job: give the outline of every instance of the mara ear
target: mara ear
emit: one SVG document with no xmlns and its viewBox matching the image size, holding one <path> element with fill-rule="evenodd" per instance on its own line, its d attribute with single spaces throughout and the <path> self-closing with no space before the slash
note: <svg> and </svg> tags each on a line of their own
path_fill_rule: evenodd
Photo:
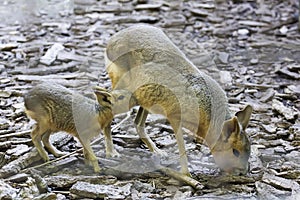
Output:
<svg viewBox="0 0 300 200">
<path fill-rule="evenodd" d="M 103 105 L 105 103 L 111 104 L 111 98 L 112 98 L 110 93 L 104 88 L 98 87 L 100 86 L 95 86 L 93 89 L 94 92 L 96 96 L 97 100 L 100 105 Z"/>
<path fill-rule="evenodd" d="M 224 122 L 222 132 L 222 138 L 225 142 L 226 141 L 232 136 L 236 135 L 240 132 L 240 128 L 238 120 L 236 116 L 234 116 L 234 117 Z"/>
<path fill-rule="evenodd" d="M 108 91 L 108 90 L 102 87 L 98 86 L 94 86 L 93 88 L 94 92 L 97 91 L 109 92 Z"/>
<path fill-rule="evenodd" d="M 242 128 L 244 131 L 247 127 L 250 120 L 251 114 L 253 110 L 252 106 L 248 105 L 242 110 L 237 112 L 235 115 L 237 118 L 242 127 Z"/>
</svg>

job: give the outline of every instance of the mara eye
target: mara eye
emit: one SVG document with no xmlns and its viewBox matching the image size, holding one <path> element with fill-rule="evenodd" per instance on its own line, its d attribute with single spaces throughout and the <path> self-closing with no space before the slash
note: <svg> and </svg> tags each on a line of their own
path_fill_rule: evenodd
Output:
<svg viewBox="0 0 300 200">
<path fill-rule="evenodd" d="M 237 157 L 239 157 L 240 153 L 238 150 L 234 149 L 233 150 L 233 154 Z"/>
<path fill-rule="evenodd" d="M 126 97 L 124 95 L 120 95 L 117 99 L 120 100 L 122 100 Z"/>
</svg>

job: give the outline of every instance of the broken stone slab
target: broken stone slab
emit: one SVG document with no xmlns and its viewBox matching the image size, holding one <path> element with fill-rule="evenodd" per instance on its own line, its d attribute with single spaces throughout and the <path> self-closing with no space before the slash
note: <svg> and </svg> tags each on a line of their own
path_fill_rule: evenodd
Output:
<svg viewBox="0 0 300 200">
<path fill-rule="evenodd" d="M 198 8 L 209 9 L 215 9 L 215 5 L 214 3 L 216 2 L 209 2 L 201 3 L 197 1 L 193 2 L 190 2 L 190 6 L 194 8 Z"/>
<path fill-rule="evenodd" d="M 89 13 L 85 15 L 87 17 L 93 20 L 101 20 L 109 17 L 113 17 L 116 15 L 113 13 Z M 97 24 L 93 25 L 96 26 L 97 26 L 97 27 L 101 25 Z M 81 20 L 87 19 L 85 18 Z M 78 19 L 76 22 L 78 23 Z M 79 21 L 80 23 L 82 22 L 80 21 Z M 93 27 L 92 25 L 91 27 Z M 95 26 L 94 28 L 96 28 Z"/>
<path fill-rule="evenodd" d="M 208 13 L 205 9 L 201 9 L 193 8 L 194 9 L 190 9 L 190 12 L 195 15 L 205 17 L 209 15 L 209 11 Z"/>
<path fill-rule="evenodd" d="M 249 26 L 260 27 L 265 27 L 269 25 L 269 24 L 262 22 L 255 21 L 249 20 L 241 20 L 237 22 L 241 25 Z"/>
<path fill-rule="evenodd" d="M 7 178 L 6 179 L 6 180 L 11 182 L 18 183 L 25 182 L 28 178 L 29 176 L 30 178 L 30 175 L 25 173 L 18 173 L 18 174 L 11 176 Z"/>
<path fill-rule="evenodd" d="M 5 178 L 13 175 L 18 173 L 23 169 L 30 165 L 31 165 L 36 162 L 41 161 L 42 159 L 39 154 L 35 147 L 33 150 L 27 153 L 15 160 L 3 166 L 0 170 L 0 178 Z"/>
<path fill-rule="evenodd" d="M 176 145 L 176 141 L 172 135 L 168 134 L 170 135 L 167 135 L 158 139 L 156 142 L 156 144 L 162 147 L 169 147 L 175 145 Z"/>
<path fill-rule="evenodd" d="M 6 151 L 7 155 L 13 155 L 11 156 L 17 157 L 23 155 L 25 153 L 26 153 L 31 150 L 31 147 L 27 146 L 29 145 L 22 144 L 18 144 L 20 145 L 17 145 L 13 148 L 9 149 Z"/>
<path fill-rule="evenodd" d="M 9 98 L 12 94 L 12 92 L 11 91 L 1 90 L 0 91 L 0 97 L 3 98 Z"/>
<path fill-rule="evenodd" d="M 241 191 L 239 192 L 227 191 L 224 189 L 218 189 L 206 190 L 206 191 L 204 190 L 206 194 L 198 196 L 193 195 L 193 197 L 187 198 L 183 198 L 186 200 L 230 200 L 256 200 L 258 199 L 256 195 L 251 192 L 248 193 L 250 194 L 245 193 L 245 192 L 240 188 L 244 186 L 240 186 L 239 190 L 236 189 L 235 191 Z M 244 192 L 241 192 L 242 191 Z"/>
<path fill-rule="evenodd" d="M 296 149 L 292 151 L 284 156 L 287 160 L 289 160 L 300 163 L 300 154 L 299 149 Z"/>
<path fill-rule="evenodd" d="M 257 174 L 261 172 L 264 167 L 263 168 L 263 164 L 260 158 L 261 153 L 260 153 L 259 149 L 261 148 L 265 148 L 265 146 L 261 145 L 251 145 L 251 155 L 249 159 L 249 172 L 251 172 L 251 174 Z"/>
<path fill-rule="evenodd" d="M 77 77 L 81 75 L 80 74 L 70 73 L 66 74 L 54 74 L 39 76 L 41 75 L 17 75 L 16 78 L 17 80 L 26 81 L 44 81 L 48 80 L 63 79 L 70 79 L 79 78 Z"/>
<path fill-rule="evenodd" d="M 62 44 L 58 43 L 54 43 L 47 51 L 44 56 L 43 55 L 40 59 L 40 63 L 47 65 L 51 65 L 56 59 L 57 56 L 60 51 L 64 49 L 64 46 Z"/>
<path fill-rule="evenodd" d="M 286 171 L 280 172 L 275 174 L 278 176 L 288 179 L 298 179 L 296 178 L 300 177 L 300 170 L 299 168 L 297 169 L 289 169 Z M 296 168 L 299 166 L 295 167 Z"/>
<path fill-rule="evenodd" d="M 119 199 L 124 199 L 128 196 L 130 195 L 130 189 L 132 184 L 128 184 L 122 187 L 120 187 L 113 185 L 92 184 L 90 183 L 84 182 L 78 181 L 80 182 L 75 183 L 70 189 L 71 194 L 78 196 L 82 198 L 90 198 L 94 199 L 98 198 Z"/>
<path fill-rule="evenodd" d="M 275 99 L 273 99 L 272 104 L 272 108 L 284 116 L 287 120 L 291 120 L 295 119 L 295 118 L 298 114 L 294 109 L 287 107 L 281 102 L 279 100 Z"/>
<path fill-rule="evenodd" d="M 19 51 L 27 54 L 34 53 L 35 53 L 39 52 L 41 48 L 41 44 L 29 44 L 25 43 L 17 49 L 15 50 L 13 50 L 13 52 L 15 51 Z"/>
<path fill-rule="evenodd" d="M 73 141 L 74 139 L 72 135 L 71 137 L 71 135 L 64 132 L 56 132 L 58 133 L 51 134 L 50 139 L 50 143 L 51 143 L 57 147 L 59 149 L 64 148 L 65 152 L 67 149 L 67 151 L 71 151 L 70 149 L 65 146 L 68 146 L 68 143 Z"/>
<path fill-rule="evenodd" d="M 4 199 L 2 200 L 8 199 L 6 200 L 15 199 L 17 198 L 17 194 L 18 190 L 12 187 L 3 180 L 0 179 L 0 198 L 1 200 Z"/>
<path fill-rule="evenodd" d="M 274 174 L 264 173 L 262 179 L 263 182 L 268 184 L 272 186 L 281 190 L 292 191 L 300 193 L 300 187 L 299 183 L 296 182 L 298 181 L 287 179 L 273 175 Z"/>
<path fill-rule="evenodd" d="M 33 167 L 46 174 L 49 174 L 57 172 L 65 168 L 71 167 L 75 165 L 78 161 L 78 158 L 73 156 L 62 159 L 55 160 L 51 161 L 53 160 L 49 161 L 53 163 L 45 163 L 44 163 L 38 166 Z"/>
<path fill-rule="evenodd" d="M 296 80 L 300 80 L 300 74 L 296 72 L 291 71 L 286 67 L 281 69 L 276 73 L 282 74 L 288 77 Z"/>
<path fill-rule="evenodd" d="M 73 61 L 70 62 L 66 64 L 55 66 L 31 68 L 15 68 L 15 69 L 10 71 L 9 74 L 15 75 L 19 74 L 26 75 L 46 75 L 55 74 L 63 72 L 71 72 L 76 70 L 78 65 L 79 65 L 79 62 Z"/>
<path fill-rule="evenodd" d="M 81 175 L 75 176 L 77 175 L 60 174 L 62 175 L 58 175 L 45 177 L 46 182 L 47 182 L 50 187 L 61 188 L 69 188 L 74 184 L 77 182 L 81 181 L 82 182 L 87 182 L 93 184 L 98 184 L 111 185 L 117 182 L 117 178 L 113 176 L 107 175 L 97 175 L 89 176 Z"/>
<path fill-rule="evenodd" d="M 201 174 L 197 174 L 196 176 L 198 181 L 199 179 L 201 183 L 202 184 L 206 187 L 204 188 L 220 188 L 221 186 L 233 184 L 238 184 L 242 185 L 249 184 L 253 184 L 261 178 L 261 176 L 260 175 L 242 176 L 232 175 L 228 174 L 228 175 L 225 174 L 221 176 L 211 175 Z"/>
<path fill-rule="evenodd" d="M 157 3 L 155 4 L 139 4 L 135 6 L 135 10 L 158 10 L 162 7 L 162 3 Z"/>
<path fill-rule="evenodd" d="M 268 88 L 262 95 L 260 99 L 260 101 L 265 103 L 266 102 L 270 100 L 274 97 L 275 93 L 275 90 L 272 88 Z"/>
<path fill-rule="evenodd" d="M 274 187 L 260 181 L 259 181 L 255 183 L 256 189 L 258 193 L 258 197 L 261 199 L 266 199 L 279 200 L 284 198 L 282 197 L 286 197 L 290 195 L 291 194 L 287 191 L 282 191 L 275 188 Z"/>
<path fill-rule="evenodd" d="M 6 134 L 2 134 L 0 135 L 0 139 L 14 137 L 18 137 L 27 136 L 32 132 L 28 130 L 25 131 L 15 132 L 11 132 Z"/>
<path fill-rule="evenodd" d="M 0 50 L 3 51 L 9 51 L 13 49 L 18 48 L 19 44 L 17 43 L 7 43 L 5 44 L 0 44 Z"/>
<path fill-rule="evenodd" d="M 71 28 L 71 23 L 57 22 L 45 22 L 41 24 L 42 26 L 47 27 L 57 27 L 64 30 L 67 30 Z"/>
<path fill-rule="evenodd" d="M 21 76 L 15 78 L 19 79 L 17 80 L 28 82 L 38 82 L 43 81 L 54 82 L 58 84 L 60 84 L 66 87 L 76 88 L 79 87 L 86 85 L 87 85 L 91 82 L 88 80 L 83 80 L 85 79 L 79 80 L 68 80 L 55 77 L 57 78 L 55 78 L 43 79 L 43 76 L 23 76 L 19 75 Z"/>
<path fill-rule="evenodd" d="M 221 63 L 226 64 L 228 63 L 229 55 L 228 53 L 223 52 L 219 52 L 218 55 L 218 59 Z"/>
<path fill-rule="evenodd" d="M 98 6 L 91 6 L 83 11 L 85 13 L 91 13 L 95 12 L 102 13 L 121 13 L 132 12 L 132 7 L 127 6 L 115 5 L 110 5 L 108 6 L 104 5 L 100 5 Z M 80 13 L 75 13 L 78 14 Z M 81 14 L 83 14 L 82 12 Z"/>
<path fill-rule="evenodd" d="M 262 124 L 262 126 L 268 133 L 272 133 L 272 134 L 276 133 L 277 127 L 273 124 Z"/>
<path fill-rule="evenodd" d="M 85 56 L 79 55 L 77 55 L 73 52 L 69 52 L 62 50 L 62 52 L 61 50 L 57 56 L 58 61 L 59 60 L 66 61 L 70 60 L 74 61 L 87 62 L 89 61 L 89 58 Z"/>
<path fill-rule="evenodd" d="M 57 200 L 58 199 L 56 194 L 54 193 L 44 193 L 46 194 L 42 194 L 38 196 L 33 198 L 33 200 Z"/>
<path fill-rule="evenodd" d="M 287 88 L 293 93 L 299 95 L 300 93 L 300 85 L 289 85 Z"/>
<path fill-rule="evenodd" d="M 151 184 L 142 182 L 137 180 L 138 181 L 134 181 L 132 188 L 133 189 L 135 189 L 140 192 L 149 193 L 153 192 L 155 189 Z"/>
<path fill-rule="evenodd" d="M 103 24 L 114 24 L 131 23 L 136 23 L 140 22 L 149 23 L 156 23 L 159 19 L 158 17 L 142 15 L 137 15 L 139 16 L 115 16 L 111 18 L 106 18 L 108 19 L 103 20 Z"/>
</svg>

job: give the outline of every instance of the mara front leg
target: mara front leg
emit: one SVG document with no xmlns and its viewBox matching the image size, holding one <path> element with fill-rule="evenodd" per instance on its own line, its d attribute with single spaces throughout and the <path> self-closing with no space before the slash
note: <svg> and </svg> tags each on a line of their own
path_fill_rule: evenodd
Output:
<svg viewBox="0 0 300 200">
<path fill-rule="evenodd" d="M 191 177 L 191 175 L 188 169 L 188 162 L 185 145 L 184 138 L 183 138 L 181 122 L 180 121 L 176 121 L 172 122 L 170 119 L 170 123 L 174 131 L 175 135 L 175 136 L 179 150 L 179 159 L 181 167 L 181 172 L 186 175 L 190 177 Z"/>
<path fill-rule="evenodd" d="M 90 141 L 88 139 L 81 137 L 83 138 L 78 138 L 80 141 L 83 147 L 83 152 L 86 164 L 92 165 L 94 169 L 94 172 L 100 172 L 101 169 L 100 168 L 98 162 L 98 160 L 92 149 L 90 145 Z"/>
<path fill-rule="evenodd" d="M 34 145 L 37 149 L 39 153 L 39 154 L 43 159 L 46 162 L 50 160 L 48 154 L 44 148 L 42 142 L 42 138 L 43 134 L 44 134 L 49 130 L 43 129 L 43 125 L 42 127 L 41 124 L 38 123 L 34 129 L 32 130 L 31 135 L 32 141 Z"/>
<path fill-rule="evenodd" d="M 115 150 L 112 139 L 111 130 L 111 126 L 109 125 L 106 127 L 104 127 L 103 132 L 105 137 L 106 153 L 106 157 L 119 157 L 119 153 Z"/>
<path fill-rule="evenodd" d="M 134 122 L 137 132 L 140 138 L 143 142 L 145 144 L 146 144 L 150 151 L 153 152 L 157 153 L 159 155 L 167 157 L 166 152 L 165 152 L 159 149 L 152 140 L 145 132 L 145 123 L 148 113 L 148 111 L 141 107 L 140 107 L 137 114 L 135 119 Z"/>
</svg>

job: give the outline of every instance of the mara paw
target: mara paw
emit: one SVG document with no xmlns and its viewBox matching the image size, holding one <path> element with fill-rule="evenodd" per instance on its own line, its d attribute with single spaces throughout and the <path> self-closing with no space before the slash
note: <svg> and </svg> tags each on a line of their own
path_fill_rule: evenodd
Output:
<svg viewBox="0 0 300 200">
<path fill-rule="evenodd" d="M 120 154 L 115 150 L 113 150 L 109 152 L 107 150 L 106 157 L 109 158 L 116 158 L 120 157 Z"/>
</svg>

